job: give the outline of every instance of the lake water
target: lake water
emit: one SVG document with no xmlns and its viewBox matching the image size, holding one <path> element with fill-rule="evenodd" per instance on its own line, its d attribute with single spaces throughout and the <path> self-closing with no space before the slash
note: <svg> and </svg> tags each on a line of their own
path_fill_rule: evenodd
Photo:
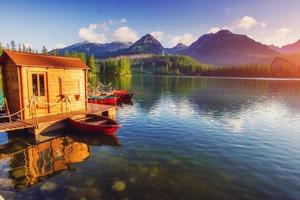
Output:
<svg viewBox="0 0 300 200">
<path fill-rule="evenodd" d="M 0 134 L 0 194 L 7 199 L 124 199 L 235 199 L 300 199 L 300 80 L 267 80 L 173 77 L 135 76 L 119 79 L 106 78 L 101 80 L 108 84 L 111 80 L 115 87 L 134 91 L 133 105 L 124 105 L 117 110 L 117 120 L 123 125 L 117 132 L 117 137 L 84 137 L 65 131 L 62 136 L 34 138 L 23 134 Z"/>
</svg>

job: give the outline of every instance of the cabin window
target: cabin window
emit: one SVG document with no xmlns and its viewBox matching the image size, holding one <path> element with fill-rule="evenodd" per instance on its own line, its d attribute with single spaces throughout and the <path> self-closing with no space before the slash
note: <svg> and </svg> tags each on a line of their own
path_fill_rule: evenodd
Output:
<svg viewBox="0 0 300 200">
<path fill-rule="evenodd" d="M 44 76 L 45 75 L 41 74 L 39 76 L 39 84 L 40 88 L 39 86 L 40 95 L 38 96 L 45 96 L 45 89 L 44 80 Z"/>
<path fill-rule="evenodd" d="M 36 96 L 45 96 L 45 81 L 44 74 L 32 74 L 32 80 L 33 94 Z"/>
<path fill-rule="evenodd" d="M 33 94 L 36 96 L 38 96 L 38 85 L 37 74 L 32 74 L 32 80 Z"/>
</svg>

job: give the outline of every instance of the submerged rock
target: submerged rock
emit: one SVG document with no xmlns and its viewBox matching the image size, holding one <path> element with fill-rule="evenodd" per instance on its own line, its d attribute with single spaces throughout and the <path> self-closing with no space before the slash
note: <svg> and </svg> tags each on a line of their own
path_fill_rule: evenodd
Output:
<svg viewBox="0 0 300 200">
<path fill-rule="evenodd" d="M 70 187 L 66 187 L 72 192 L 76 192 L 77 190 L 77 188 L 73 186 L 68 186 Z"/>
<path fill-rule="evenodd" d="M 11 179 L 5 178 L 0 178 L 0 184 L 2 188 L 14 187 L 13 186 Z"/>
<path fill-rule="evenodd" d="M 129 177 L 129 181 L 132 183 L 135 183 L 136 181 L 136 179 L 132 177 L 130 179 Z"/>
<path fill-rule="evenodd" d="M 124 182 L 120 180 L 116 181 L 115 181 L 111 188 L 112 191 L 116 192 L 120 192 L 125 190 L 126 186 L 125 182 Z"/>
<path fill-rule="evenodd" d="M 40 188 L 41 191 L 52 191 L 56 189 L 57 187 L 57 185 L 55 183 L 51 182 L 47 182 L 43 184 Z"/>
<path fill-rule="evenodd" d="M 90 179 L 85 182 L 85 183 L 87 186 L 91 186 L 95 184 L 95 180 L 94 179 Z"/>
<path fill-rule="evenodd" d="M 150 176 L 156 176 L 159 172 L 158 168 L 156 167 L 152 167 L 150 170 Z"/>
</svg>

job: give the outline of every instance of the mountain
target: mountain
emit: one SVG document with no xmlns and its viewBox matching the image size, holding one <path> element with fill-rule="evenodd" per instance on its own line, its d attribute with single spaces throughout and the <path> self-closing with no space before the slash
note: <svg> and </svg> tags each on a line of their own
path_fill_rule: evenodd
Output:
<svg viewBox="0 0 300 200">
<path fill-rule="evenodd" d="M 138 57 L 142 55 L 164 54 L 170 54 L 161 44 L 161 43 L 150 34 L 147 34 L 134 43 L 133 45 L 126 49 L 122 49 L 111 53 L 107 56 L 109 57 L 128 56 Z"/>
<path fill-rule="evenodd" d="M 284 46 L 278 49 L 278 51 L 284 54 L 300 54 L 300 40 L 297 41 L 297 42 Z"/>
<path fill-rule="evenodd" d="M 273 45 L 268 45 L 269 48 L 277 52 L 281 53 L 281 51 L 280 47 Z"/>
<path fill-rule="evenodd" d="M 244 35 L 235 34 L 227 30 L 222 30 L 216 33 L 206 34 L 202 36 L 196 41 L 187 49 L 179 52 L 191 56 L 195 59 L 203 63 L 218 65 L 233 65 L 256 64 L 270 64 L 275 57 L 280 55 L 279 53 L 271 49 L 267 46 L 255 41 Z"/>
<path fill-rule="evenodd" d="M 166 50 L 171 53 L 174 54 L 176 54 L 181 51 L 188 49 L 189 47 L 181 43 L 177 44 L 176 46 L 172 48 L 167 48 Z"/>
<path fill-rule="evenodd" d="M 299 65 L 297 65 L 297 64 L 290 61 L 282 57 L 276 57 L 270 65 L 270 66 L 272 70 L 272 71 L 276 72 L 277 71 L 281 71 L 284 67 L 284 69 L 288 69 L 292 71 L 295 71 L 299 69 Z"/>
<path fill-rule="evenodd" d="M 58 49 L 59 54 L 62 55 L 67 51 L 70 53 L 73 51 L 82 52 L 89 56 L 93 53 L 95 57 L 102 57 L 112 52 L 119 51 L 117 50 L 125 49 L 131 46 L 132 44 L 133 43 L 129 43 L 115 42 L 103 44 L 97 43 L 93 43 L 85 41 L 84 42 L 78 43 L 75 44 L 61 49 Z"/>
</svg>

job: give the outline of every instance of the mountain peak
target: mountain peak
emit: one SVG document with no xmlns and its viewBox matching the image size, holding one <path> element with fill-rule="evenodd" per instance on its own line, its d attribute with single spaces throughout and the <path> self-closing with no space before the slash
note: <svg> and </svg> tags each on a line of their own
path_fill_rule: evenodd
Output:
<svg viewBox="0 0 300 200">
<path fill-rule="evenodd" d="M 148 44 L 150 43 L 160 45 L 160 43 L 155 37 L 150 34 L 147 34 L 145 35 L 136 42 L 135 44 Z"/>
<path fill-rule="evenodd" d="M 214 34 L 217 35 L 234 35 L 231 31 L 227 30 L 221 30 L 216 33 Z"/>
<path fill-rule="evenodd" d="M 272 59 L 279 54 L 267 46 L 253 40 L 245 35 L 231 33 L 229 30 L 222 30 L 214 34 L 207 34 L 202 36 L 189 47 L 188 54 L 196 59 L 210 64 L 223 65 L 238 65 L 247 63 L 248 64 L 263 64 L 270 63 Z"/>
<path fill-rule="evenodd" d="M 172 48 L 187 48 L 188 46 L 182 43 L 178 43 L 175 47 Z"/>
<path fill-rule="evenodd" d="M 300 52 L 300 40 L 299 40 L 294 43 L 283 46 L 279 49 L 280 52 L 286 54 L 299 54 Z"/>
</svg>

